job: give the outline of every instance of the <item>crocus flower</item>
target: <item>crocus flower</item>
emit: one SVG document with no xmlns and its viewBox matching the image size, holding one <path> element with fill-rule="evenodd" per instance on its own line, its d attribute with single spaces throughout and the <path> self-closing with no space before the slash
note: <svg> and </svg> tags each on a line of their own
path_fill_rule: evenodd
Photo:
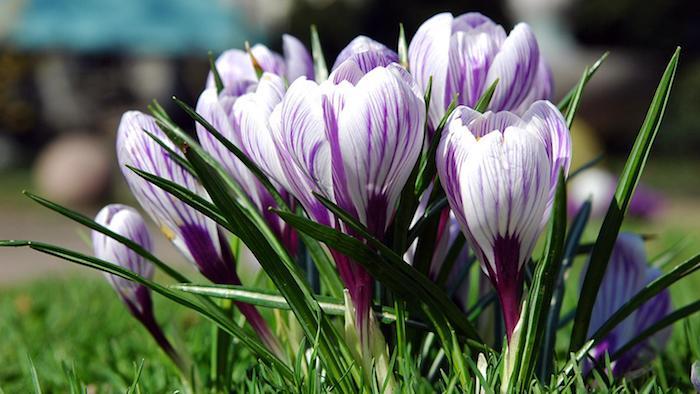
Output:
<svg viewBox="0 0 700 394">
<path fill-rule="evenodd" d="M 540 101 L 533 104 L 522 117 L 506 111 L 481 114 L 465 106 L 457 107 L 449 120 L 436 154 L 437 171 L 450 205 L 458 220 L 467 239 L 475 251 L 484 272 L 488 275 L 498 294 L 503 310 L 506 332 L 509 339 L 519 318 L 521 293 L 523 284 L 523 266 L 528 261 L 546 221 L 552 202 L 560 168 L 567 172 L 571 153 L 569 133 L 562 115 L 550 102 Z"/>
<path fill-rule="evenodd" d="M 424 103 L 421 94 L 406 71 L 396 64 L 375 68 L 365 73 L 356 57 L 351 57 L 337 68 L 323 84 L 300 78 L 292 83 L 282 100 L 268 116 L 268 107 L 249 105 L 245 108 L 251 119 L 242 128 L 249 151 L 259 152 L 252 155 L 260 166 L 297 198 L 310 217 L 319 223 L 344 229 L 312 193 L 316 192 L 333 201 L 364 224 L 373 235 L 383 237 L 394 211 L 398 197 L 420 153 L 424 139 L 423 126 L 425 115 Z M 340 275 L 349 291 L 356 313 L 356 321 L 361 341 L 367 341 L 373 283 L 370 276 L 361 266 L 338 253 L 332 252 Z M 241 99 L 234 106 L 234 111 L 250 101 Z"/>
<path fill-rule="evenodd" d="M 332 69 L 335 70 L 344 62 L 350 58 L 359 54 L 368 53 L 375 53 L 377 56 L 373 58 L 378 60 L 375 64 L 371 64 L 362 68 L 367 72 L 376 67 L 382 66 L 386 66 L 391 63 L 396 63 L 399 61 L 398 54 L 384 45 L 368 37 L 360 35 L 351 41 L 339 54 L 336 59 Z"/>
<path fill-rule="evenodd" d="M 502 27 L 480 13 L 468 13 L 455 17 L 449 13 L 441 13 L 430 18 L 420 26 L 409 46 L 409 66 L 412 74 L 421 88 L 425 91 L 432 76 L 432 83 L 429 118 L 432 131 L 442 118 L 453 97 L 457 94 L 457 103 L 473 108 L 484 92 L 495 80 L 499 81 L 489 107 L 493 111 L 509 110 L 521 114 L 534 102 L 541 99 L 549 99 L 552 93 L 552 79 L 549 67 L 541 56 L 535 36 L 526 24 L 520 23 L 507 35 Z"/>
<path fill-rule="evenodd" d="M 567 204 L 569 213 L 574 215 L 587 199 L 591 198 L 591 216 L 596 217 L 604 216 L 614 196 L 617 183 L 616 177 L 611 173 L 605 170 L 597 168 L 592 168 L 586 170 L 578 175 L 569 182 L 568 200 Z M 641 218 L 648 219 L 658 214 L 663 207 L 664 201 L 663 196 L 658 192 L 653 190 L 647 186 L 639 184 L 630 202 L 628 210 L 629 215 Z"/>
<path fill-rule="evenodd" d="M 257 206 L 269 225 L 293 256 L 296 252 L 298 240 L 295 232 L 278 216 L 268 209 L 277 207 L 275 200 L 263 185 L 247 167 L 210 133 L 201 124 L 197 123 L 196 128 L 201 146 L 216 159 L 241 186 L 253 203 Z M 219 94 L 215 88 L 208 88 L 201 94 L 197 104 L 197 112 L 235 145 L 243 150 L 246 155 L 250 156 L 251 152 L 246 151 L 245 146 L 242 141 L 241 129 L 241 123 L 247 121 L 249 114 L 249 110 L 234 112 L 233 107 L 241 93 L 230 87 L 225 87 Z M 279 102 L 285 91 L 285 82 L 280 76 L 270 73 L 264 73 L 260 80 L 250 86 L 252 92 L 257 93 L 248 96 L 247 100 L 253 101 L 249 105 L 260 106 L 260 110 L 254 113 L 271 112 L 275 104 Z M 280 185 L 276 185 L 287 205 L 293 207 L 293 198 Z"/>
<path fill-rule="evenodd" d="M 648 265 L 642 238 L 637 235 L 622 233 L 617 239 L 605 274 L 594 305 L 588 334 L 591 335 L 605 323 L 610 316 L 648 284 L 660 276 L 659 270 Z M 612 355 L 629 341 L 667 315 L 671 309 L 670 294 L 667 288 L 645 303 L 630 316 L 615 327 L 590 353 L 595 360 L 603 359 L 606 352 Z M 670 336 L 670 329 L 665 329 L 625 352 L 616 360 L 612 362 L 613 373 L 618 376 L 635 369 L 641 368 L 657 354 L 658 350 L 664 347 Z"/>
<path fill-rule="evenodd" d="M 180 369 L 184 366 L 182 360 L 165 336 L 157 322 L 154 315 L 150 290 L 145 286 L 111 274 L 104 275 L 125 304 L 132 315 L 146 328 L 166 354 L 172 358 Z M 95 221 L 99 224 L 122 236 L 131 240 L 150 252 L 152 248 L 152 242 L 146 225 L 140 214 L 132 208 L 121 204 L 106 205 L 97 215 Z M 119 265 L 140 276 L 150 280 L 153 276 L 153 265 L 146 262 L 144 258 L 123 244 L 97 231 L 92 231 L 92 240 L 95 257 L 108 262 Z"/>
<path fill-rule="evenodd" d="M 190 262 L 194 263 L 202 274 L 214 283 L 240 285 L 241 283 L 236 271 L 234 258 L 231 252 L 226 233 L 213 221 L 167 192 L 145 180 L 126 166 L 129 166 L 162 177 L 180 185 L 208 199 L 207 193 L 191 173 L 170 157 L 167 151 L 143 131 L 146 130 L 174 148 L 152 117 L 135 111 L 124 113 L 120 123 L 117 136 L 117 154 L 119 163 L 127 183 L 138 202 L 160 228 L 163 233 Z M 261 338 L 273 352 L 281 353 L 279 346 L 259 312 L 251 305 L 237 302 L 238 307 Z"/>
<path fill-rule="evenodd" d="M 258 65 L 263 71 L 275 74 L 285 78 L 290 82 L 300 77 L 313 78 L 314 74 L 313 63 L 311 56 L 306 48 L 296 37 L 284 34 L 283 39 L 283 56 L 272 51 L 262 44 L 256 44 L 250 48 L 250 53 L 239 49 L 231 49 L 222 53 L 215 62 L 216 68 L 220 75 L 224 86 L 237 95 L 244 93 L 250 86 L 256 84 L 258 77 L 255 69 Z M 210 71 L 207 81 L 206 88 L 215 87 L 214 75 Z M 254 58 L 257 65 L 252 63 Z"/>
</svg>

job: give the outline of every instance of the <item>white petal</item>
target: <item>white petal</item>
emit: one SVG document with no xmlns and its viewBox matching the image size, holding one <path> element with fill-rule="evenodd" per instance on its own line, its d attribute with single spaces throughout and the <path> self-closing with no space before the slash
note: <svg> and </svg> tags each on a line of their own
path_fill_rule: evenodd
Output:
<svg viewBox="0 0 700 394">
<path fill-rule="evenodd" d="M 283 38 L 283 50 L 286 67 L 286 77 L 290 83 L 298 78 L 303 76 L 309 79 L 314 79 L 314 71 L 312 58 L 306 47 L 295 37 L 284 33 Z"/>
<path fill-rule="evenodd" d="M 311 193 L 320 193 L 333 200 L 333 187 L 329 144 L 326 138 L 322 107 L 321 90 L 315 82 L 298 78 L 289 88 L 283 100 L 275 109 L 270 118 L 270 125 L 279 149 L 281 164 L 289 190 L 300 201 L 311 217 L 317 220 L 327 220 L 328 212 Z"/>
<path fill-rule="evenodd" d="M 389 220 L 399 194 L 405 183 L 422 148 L 424 137 L 423 128 L 425 113 L 423 101 L 405 81 L 403 76 L 390 69 L 380 67 L 373 70 L 360 80 L 356 87 L 346 99 L 345 106 L 339 118 L 337 137 L 329 129 L 329 140 L 337 138 L 350 200 L 355 208 L 360 220 L 366 224 L 371 219 L 375 231 L 383 232 Z M 369 219 L 368 215 L 378 215 Z"/>
<path fill-rule="evenodd" d="M 529 93 L 538 71 L 539 61 L 539 49 L 534 35 L 527 25 L 523 23 L 516 25 L 504 42 L 499 52 L 494 59 L 486 80 L 485 86 L 490 86 L 497 78 L 499 81 L 489 106 L 493 111 L 516 110 Z"/>
<path fill-rule="evenodd" d="M 557 108 L 550 101 L 537 101 L 529 108 L 522 118 L 527 125 L 527 129 L 542 139 L 548 154 L 552 163 L 552 185 L 555 185 L 561 167 L 564 171 L 564 175 L 568 174 L 571 158 L 572 151 L 571 136 L 565 120 Z"/>
<path fill-rule="evenodd" d="M 429 116 L 432 127 L 436 127 L 442 117 L 451 98 L 445 104 L 445 93 L 446 77 L 449 60 L 449 54 L 450 38 L 452 30 L 451 26 L 453 18 L 450 13 L 441 13 L 430 18 L 419 27 L 409 46 L 409 68 L 418 85 L 423 91 L 427 91 L 429 79 L 432 75 L 431 101 L 429 111 Z"/>
<path fill-rule="evenodd" d="M 493 132 L 481 138 L 471 150 L 459 176 L 459 184 L 465 221 L 467 225 L 468 233 L 496 273 L 499 269 L 495 264 L 493 245 L 496 238 L 516 238 L 520 243 L 520 254 L 518 263 L 520 267 L 530 256 L 541 231 L 541 218 L 545 211 L 549 189 L 549 161 L 539 140 L 519 129 L 511 127 L 504 132 Z"/>
<path fill-rule="evenodd" d="M 456 93 L 458 97 L 458 103 L 474 107 L 484 91 L 489 86 L 485 85 L 488 71 L 500 47 L 502 38 L 498 36 L 493 36 L 487 33 L 474 30 L 460 31 L 453 34 L 450 40 L 449 63 L 446 80 L 446 100 L 452 98 Z"/>
</svg>

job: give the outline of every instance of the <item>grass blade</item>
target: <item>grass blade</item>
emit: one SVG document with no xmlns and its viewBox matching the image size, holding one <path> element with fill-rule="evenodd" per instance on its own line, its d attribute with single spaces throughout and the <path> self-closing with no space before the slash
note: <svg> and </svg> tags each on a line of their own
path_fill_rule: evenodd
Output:
<svg viewBox="0 0 700 394">
<path fill-rule="evenodd" d="M 581 348 L 585 341 L 594 303 L 625 213 L 639 180 L 658 130 L 667 103 L 678 62 L 680 48 L 678 48 L 672 57 L 662 77 L 644 122 L 638 135 L 617 186 L 615 194 L 605 217 L 591 254 L 590 263 L 584 279 L 574 322 L 569 349 L 571 351 Z"/>
<path fill-rule="evenodd" d="M 0 247 L 29 247 L 34 250 L 84 266 L 99 270 L 143 285 L 157 293 L 181 305 L 201 314 L 218 325 L 224 330 L 238 339 L 260 358 L 279 367 L 281 373 L 291 379 L 291 370 L 279 359 L 275 356 L 256 339 L 251 336 L 225 316 L 220 309 L 208 308 L 182 296 L 176 292 L 132 272 L 118 265 L 57 246 L 41 242 L 22 240 L 1 240 Z"/>
<path fill-rule="evenodd" d="M 573 263 L 576 256 L 576 250 L 589 219 L 592 204 L 589 199 L 582 206 L 577 213 L 573 220 L 567 235 L 563 256 L 562 265 L 557 282 L 557 287 L 553 297 L 545 331 L 545 336 L 542 347 L 542 352 L 543 356 L 541 360 L 539 378 L 544 382 L 550 376 L 554 353 L 554 346 L 559 323 L 564 294 L 566 286 L 564 281 L 565 275 Z"/>
<path fill-rule="evenodd" d="M 316 343 L 331 378 L 339 383 L 339 389 L 344 392 L 352 391 L 348 382 L 339 380 L 347 368 L 346 361 L 341 352 L 340 346 L 341 342 L 333 328 L 324 316 L 313 295 L 294 261 L 275 237 L 267 238 L 256 224 L 244 212 L 215 169 L 207 164 L 194 150 L 186 150 L 185 154 L 195 170 L 213 202 L 220 210 L 228 223 L 224 227 L 239 237 L 249 248 L 280 292 L 288 302 L 304 331 L 308 340 L 313 341 L 317 336 L 320 342 Z"/>
<path fill-rule="evenodd" d="M 466 317 L 439 287 L 404 261 L 389 248 L 384 245 L 375 238 L 371 237 L 366 239 L 373 247 L 377 247 L 378 251 L 372 249 L 362 241 L 342 233 L 330 227 L 324 226 L 300 216 L 285 212 L 277 211 L 281 218 L 299 230 L 328 245 L 339 252 L 344 254 L 367 269 L 372 275 L 393 291 L 408 300 L 425 303 L 432 309 L 440 314 L 444 314 L 449 322 L 454 325 L 460 334 L 480 342 L 480 338 L 473 326 L 467 321 Z M 360 232 L 364 238 L 363 230 L 354 226 L 351 222 L 345 222 L 354 230 Z M 344 221 L 343 217 L 338 217 Z"/>
<path fill-rule="evenodd" d="M 32 359 L 31 356 L 27 355 L 28 363 L 32 385 L 35 394 L 41 394 L 42 392 L 41 387 L 36 369 Z"/>
</svg>

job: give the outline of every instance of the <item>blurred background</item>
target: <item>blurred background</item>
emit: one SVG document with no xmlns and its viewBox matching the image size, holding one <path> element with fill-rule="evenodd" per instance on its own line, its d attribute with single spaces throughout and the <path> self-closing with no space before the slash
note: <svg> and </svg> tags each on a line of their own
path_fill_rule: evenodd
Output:
<svg viewBox="0 0 700 394">
<path fill-rule="evenodd" d="M 689 239 L 696 243 L 700 237 L 700 156 L 696 153 L 700 146 L 700 9 L 694 1 L 647 0 L 642 7 L 634 0 L 475 0 L 469 1 L 295 0 L 0 0 L 0 239 L 27 238 L 44 240 L 87 252 L 86 231 L 51 212 L 34 205 L 20 194 L 26 188 L 92 216 L 106 202 L 132 203 L 115 162 L 114 139 L 119 118 L 126 109 L 144 109 L 155 98 L 183 125 L 192 126 L 186 115 L 172 105 L 169 98 L 172 94 L 194 105 L 208 73 L 207 51 L 218 53 L 230 47 L 243 48 L 244 41 L 264 43 L 276 51 L 281 49 L 280 33 L 289 32 L 308 44 L 309 24 L 317 24 L 328 64 L 355 35 L 365 34 L 395 49 L 400 21 L 404 24 L 409 40 L 422 21 L 439 11 L 462 12 L 481 11 L 509 29 L 518 21 L 528 22 L 536 33 L 542 51 L 552 65 L 556 84 L 556 102 L 577 82 L 584 68 L 609 49 L 610 56 L 588 86 L 573 130 L 575 159 L 573 169 L 597 157 L 603 157 L 595 169 L 571 184 L 571 210 L 592 194 L 603 213 L 616 178 L 636 135 L 664 67 L 677 44 L 684 48 L 670 103 L 637 199 L 631 226 L 646 234 L 658 234 L 665 242 L 652 242 L 651 249 L 658 251 L 674 240 Z M 12 285 L 47 275 L 63 274 L 71 266 L 27 250 L 0 250 L 0 286 Z M 157 252 L 171 261 L 183 261 L 160 236 Z"/>
</svg>

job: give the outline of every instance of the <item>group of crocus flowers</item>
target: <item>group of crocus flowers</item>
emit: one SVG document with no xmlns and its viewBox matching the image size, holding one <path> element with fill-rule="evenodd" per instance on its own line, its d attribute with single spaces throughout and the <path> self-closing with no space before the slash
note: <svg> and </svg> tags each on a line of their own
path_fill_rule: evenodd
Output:
<svg viewBox="0 0 700 394">
<path fill-rule="evenodd" d="M 460 228 L 499 298 L 507 338 L 511 337 L 520 318 L 525 268 L 548 220 L 560 172 L 566 177 L 571 157 L 571 137 L 564 117 L 551 102 L 553 76 L 528 25 L 517 24 L 508 35 L 501 25 L 476 12 L 455 17 L 443 12 L 421 24 L 408 48 L 407 62 L 399 63 L 397 52 L 369 38 L 358 36 L 339 54 L 326 81 L 314 80 L 314 61 L 303 44 L 293 36 L 283 36 L 283 56 L 261 45 L 224 52 L 215 63 L 217 75 L 210 74 L 195 110 L 264 172 L 289 207 L 299 207 L 314 221 L 358 237 L 317 198 L 320 194 L 362 222 L 373 236 L 384 239 L 396 211 L 399 198 L 420 155 L 439 137 L 435 159 L 437 176 L 449 203 L 442 216 L 436 255 L 450 245 Z M 155 174 L 209 199 L 198 179 L 172 157 L 153 137 L 175 149 L 153 118 L 138 112 L 126 112 L 118 128 L 117 153 L 120 167 L 135 199 L 177 249 L 213 284 L 241 284 L 227 232 L 212 220 L 136 174 L 133 169 Z M 298 252 L 298 234 L 269 208 L 276 208 L 276 200 L 254 174 L 201 124 L 195 125 L 199 143 L 241 187 L 292 256 Z M 380 359 L 384 343 L 371 311 L 375 281 L 361 265 L 330 247 L 329 251 L 354 309 L 353 321 L 359 341 L 359 356 L 364 360 Z M 641 243 L 624 237 L 617 248 L 596 305 L 598 315 L 610 313 L 650 279 Z M 133 208 L 111 204 L 98 213 L 97 222 L 149 249 L 152 243 L 143 220 Z M 174 353 L 155 321 L 147 288 L 122 280 L 110 279 L 120 296 L 166 351 Z M 96 233 L 93 237 L 96 256 L 150 277 L 153 268 L 123 245 Z M 265 345 L 276 354 L 283 352 L 280 343 L 256 308 L 244 303 L 236 305 Z M 638 312 L 640 322 L 630 322 L 636 328 L 669 312 L 668 295 L 643 306 L 647 312 Z M 496 86 L 485 113 L 474 110 L 478 101 L 491 86 Z M 629 292 L 609 291 L 633 272 L 636 279 Z M 623 333 L 615 331 L 599 354 L 615 347 Z M 620 361 L 619 369 L 634 365 L 633 360 Z M 454 99 L 457 105 L 451 113 L 446 113 Z M 437 130 L 444 117 L 444 129 Z"/>
</svg>

